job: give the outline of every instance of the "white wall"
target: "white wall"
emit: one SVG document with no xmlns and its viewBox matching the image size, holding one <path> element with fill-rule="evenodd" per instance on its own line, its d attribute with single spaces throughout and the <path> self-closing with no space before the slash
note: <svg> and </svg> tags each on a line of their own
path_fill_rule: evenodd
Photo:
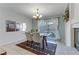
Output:
<svg viewBox="0 0 79 59">
<path fill-rule="evenodd" d="M 21 23 L 25 22 L 27 25 L 27 31 L 31 30 L 32 26 L 31 22 L 32 24 L 31 20 L 30 20 L 27 18 L 21 15 L 11 11 L 5 8 L 2 8 L 0 5 L 0 45 L 3 45 L 9 43 L 14 42 L 25 39 L 26 37 L 24 33 L 24 32 L 19 31 L 13 32 L 6 32 L 6 20 L 10 20 L 15 21 L 19 23 Z"/>
<path fill-rule="evenodd" d="M 71 47 L 71 25 L 69 20 L 66 24 L 65 22 L 65 42 L 66 46 Z"/>
<path fill-rule="evenodd" d="M 70 14 L 74 16 L 71 16 L 71 24 L 73 24 L 73 25 L 77 23 L 78 25 L 79 19 L 79 3 L 73 3 L 75 4 L 71 4 L 71 8 L 69 9 L 73 10 Z"/>
<path fill-rule="evenodd" d="M 72 17 L 71 18 L 71 25 L 72 31 L 71 33 L 72 37 L 71 35 L 72 40 L 71 38 L 72 43 L 71 41 L 73 48 L 74 46 L 74 28 L 79 28 L 79 3 L 73 3 L 75 4 L 71 4 L 71 8 L 69 8 L 73 11 L 70 13 Z"/>
<path fill-rule="evenodd" d="M 79 16 L 77 14 L 78 13 L 78 9 L 77 9 L 78 7 L 75 6 L 75 4 L 72 4 L 73 3 L 69 4 L 69 21 L 67 23 L 65 23 L 65 39 L 66 41 L 65 42 L 66 42 L 66 46 L 71 47 L 72 46 L 73 47 L 74 44 L 74 37 L 73 36 L 74 36 L 74 30 L 72 29 L 72 23 L 75 23 L 76 21 L 75 21 L 76 20 L 76 16 Z M 75 13 L 76 12 L 76 13 Z M 75 18 L 75 19 L 74 18 Z M 74 20 L 73 19 L 74 19 Z"/>
<path fill-rule="evenodd" d="M 71 21 L 72 28 L 79 28 L 79 3 L 72 4 L 73 6 L 73 10 L 74 10 L 71 14 L 73 13 L 74 16 L 71 17 L 73 17 Z M 72 8 L 71 7 L 71 9 L 72 9 Z"/>
<path fill-rule="evenodd" d="M 71 47 L 71 19 L 73 15 L 70 13 L 74 10 L 70 9 L 72 8 L 70 3 L 69 5 L 69 21 L 65 22 L 65 44 L 67 47 Z"/>
<path fill-rule="evenodd" d="M 69 4 L 69 8 L 70 14 L 69 12 L 70 15 L 70 19 L 69 17 L 70 22 L 69 20 L 65 25 L 65 32 L 66 42 L 66 46 L 74 46 L 74 29 L 72 28 L 79 28 L 79 3 L 75 3 L 73 4 Z"/>
</svg>

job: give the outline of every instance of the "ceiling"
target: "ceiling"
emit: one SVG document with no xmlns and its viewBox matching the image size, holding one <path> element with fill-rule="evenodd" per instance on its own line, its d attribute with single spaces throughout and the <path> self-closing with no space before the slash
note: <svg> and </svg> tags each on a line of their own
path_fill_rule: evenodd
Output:
<svg viewBox="0 0 79 59">
<path fill-rule="evenodd" d="M 25 16 L 29 18 L 33 18 L 31 17 L 36 14 L 36 9 L 39 8 L 39 12 L 42 16 L 43 14 L 43 17 L 55 17 L 62 16 L 63 15 L 66 8 L 67 7 L 67 3 L 7 3 L 2 5 L 6 6 L 8 9 L 9 9 L 20 14 Z"/>
</svg>

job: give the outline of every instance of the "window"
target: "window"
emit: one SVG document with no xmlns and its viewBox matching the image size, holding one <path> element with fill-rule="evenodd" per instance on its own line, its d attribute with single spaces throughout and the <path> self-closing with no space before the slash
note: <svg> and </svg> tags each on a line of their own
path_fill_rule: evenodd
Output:
<svg viewBox="0 0 79 59">
<path fill-rule="evenodd" d="M 22 23 L 20 26 L 20 30 L 22 31 L 26 31 L 27 25 L 26 27 L 26 23 Z"/>
<path fill-rule="evenodd" d="M 38 24 L 39 30 L 41 32 L 51 32 L 56 30 L 58 26 L 58 18 L 53 18 L 45 20 L 40 20 Z"/>
</svg>

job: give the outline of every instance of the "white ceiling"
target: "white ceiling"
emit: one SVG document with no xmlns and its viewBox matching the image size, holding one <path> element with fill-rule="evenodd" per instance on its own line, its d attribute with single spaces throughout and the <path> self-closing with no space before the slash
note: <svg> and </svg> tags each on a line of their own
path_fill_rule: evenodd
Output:
<svg viewBox="0 0 79 59">
<path fill-rule="evenodd" d="M 4 5 L 9 9 L 13 11 L 23 15 L 29 18 L 33 18 L 31 17 L 36 14 L 36 9 L 39 8 L 39 12 L 42 16 L 43 15 L 44 18 L 45 16 L 48 17 L 55 17 L 62 16 L 63 15 L 66 8 L 67 7 L 67 3 L 13 3 L 7 4 L 9 3 L 5 4 L 2 5 Z"/>
</svg>

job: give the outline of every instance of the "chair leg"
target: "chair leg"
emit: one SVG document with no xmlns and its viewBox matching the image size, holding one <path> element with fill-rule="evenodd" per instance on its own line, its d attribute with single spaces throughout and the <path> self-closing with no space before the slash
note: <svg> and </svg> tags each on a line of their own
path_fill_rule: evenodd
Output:
<svg viewBox="0 0 79 59">
<path fill-rule="evenodd" d="M 40 49 L 40 43 L 39 45 L 39 51 Z"/>
<path fill-rule="evenodd" d="M 43 38 L 43 49 L 45 49 L 45 45 L 47 48 L 48 44 L 47 46 L 47 40 L 45 35 Z"/>
<path fill-rule="evenodd" d="M 47 47 L 47 40 L 45 38 L 45 43 Z"/>
</svg>

